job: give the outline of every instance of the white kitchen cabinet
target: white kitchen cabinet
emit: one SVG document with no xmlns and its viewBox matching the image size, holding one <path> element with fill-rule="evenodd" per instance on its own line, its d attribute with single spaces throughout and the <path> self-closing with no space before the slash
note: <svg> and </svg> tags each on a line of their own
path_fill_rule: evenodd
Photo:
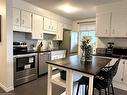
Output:
<svg viewBox="0 0 127 95">
<path fill-rule="evenodd" d="M 125 72 L 124 69 L 124 65 L 126 62 L 126 60 L 121 59 L 119 64 L 117 72 L 113 80 L 117 82 L 122 82 L 123 80 L 123 73 Z"/>
<path fill-rule="evenodd" d="M 43 29 L 47 31 L 50 31 L 51 29 L 50 23 L 51 23 L 50 19 L 46 17 L 44 17 L 44 25 Z"/>
<path fill-rule="evenodd" d="M 56 32 L 57 30 L 57 21 L 53 20 L 51 20 L 51 31 L 52 31 Z"/>
<path fill-rule="evenodd" d="M 25 11 L 21 10 L 21 27 L 25 27 L 26 28 L 31 29 L 32 23 L 31 25 L 32 21 L 31 23 L 32 19 L 32 13 Z"/>
<path fill-rule="evenodd" d="M 64 22 L 63 28 L 68 30 L 72 30 L 72 26 L 68 24 L 65 24 Z"/>
<path fill-rule="evenodd" d="M 43 17 L 39 15 L 33 14 L 33 18 L 32 23 L 33 27 L 32 25 L 32 39 L 43 39 Z"/>
<path fill-rule="evenodd" d="M 65 58 L 66 56 L 66 50 L 59 50 L 55 51 L 51 51 L 51 60 L 60 59 L 61 58 Z"/>
<path fill-rule="evenodd" d="M 54 40 L 63 40 L 63 23 L 59 22 L 58 21 L 58 26 L 56 35 L 56 39 Z"/>
<path fill-rule="evenodd" d="M 113 13 L 112 11 L 112 15 L 111 28 L 111 37 L 127 37 L 127 12 L 123 11 L 114 11 Z"/>
<path fill-rule="evenodd" d="M 96 16 L 97 22 L 97 37 L 127 37 L 127 12 L 125 11 L 114 11 L 110 12 L 97 14 L 97 18 Z"/>
<path fill-rule="evenodd" d="M 31 23 L 32 19 L 32 13 L 22 10 L 15 8 L 13 8 L 13 29 L 14 31 L 27 32 L 31 33 L 32 23 L 31 25 L 32 21 Z"/>
<path fill-rule="evenodd" d="M 15 8 L 13 8 L 13 26 L 21 27 L 20 26 L 20 10 Z"/>
<path fill-rule="evenodd" d="M 124 64 L 123 62 L 124 66 L 122 67 L 124 67 L 123 80 L 123 81 L 127 86 L 127 59 Z"/>
<path fill-rule="evenodd" d="M 44 17 L 44 29 L 45 31 L 56 32 L 57 30 L 57 21 L 51 19 L 46 17 Z"/>
<path fill-rule="evenodd" d="M 97 30 L 95 31 L 97 31 L 96 35 L 98 36 L 96 37 L 110 37 L 110 32 L 111 18 L 111 14 L 112 13 L 109 12 L 105 13 L 97 14 L 96 20 L 97 22 L 96 26 L 97 24 Z"/>
</svg>

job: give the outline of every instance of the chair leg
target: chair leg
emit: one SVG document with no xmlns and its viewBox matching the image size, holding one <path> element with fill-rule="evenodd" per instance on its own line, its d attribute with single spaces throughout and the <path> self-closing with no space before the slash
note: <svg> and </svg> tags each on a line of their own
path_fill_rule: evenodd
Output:
<svg viewBox="0 0 127 95">
<path fill-rule="evenodd" d="M 79 82 L 78 85 L 76 95 L 78 95 L 80 84 Z"/>
<path fill-rule="evenodd" d="M 89 87 L 88 85 L 85 85 L 85 95 L 88 95 L 88 91 Z"/>
<path fill-rule="evenodd" d="M 107 95 L 107 91 L 105 87 L 105 95 Z"/>
<path fill-rule="evenodd" d="M 111 82 L 112 94 L 115 95 L 113 85 Z"/>
<path fill-rule="evenodd" d="M 108 95 L 110 95 L 110 90 L 108 86 Z"/>
<path fill-rule="evenodd" d="M 101 95 L 101 88 L 99 91 L 99 95 Z"/>
</svg>

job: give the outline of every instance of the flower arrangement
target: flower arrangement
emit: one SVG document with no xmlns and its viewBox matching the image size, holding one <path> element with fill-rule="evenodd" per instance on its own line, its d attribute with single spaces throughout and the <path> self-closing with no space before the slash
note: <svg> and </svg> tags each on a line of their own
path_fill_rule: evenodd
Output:
<svg viewBox="0 0 127 95">
<path fill-rule="evenodd" d="M 91 38 L 90 36 L 83 36 L 81 42 L 82 42 L 81 46 L 82 52 L 83 50 L 82 54 L 81 61 L 86 61 L 90 59 L 91 57 L 91 53 L 92 49 L 90 44 Z"/>
<path fill-rule="evenodd" d="M 91 37 L 89 36 L 83 36 L 81 41 L 83 45 L 88 44 L 90 43 L 91 39 Z"/>
</svg>

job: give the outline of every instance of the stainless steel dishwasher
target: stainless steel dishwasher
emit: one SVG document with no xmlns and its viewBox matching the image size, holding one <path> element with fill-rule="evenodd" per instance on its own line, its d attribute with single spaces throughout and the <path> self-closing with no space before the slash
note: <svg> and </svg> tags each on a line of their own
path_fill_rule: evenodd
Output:
<svg viewBox="0 0 127 95">
<path fill-rule="evenodd" d="M 38 58 L 39 56 L 38 69 L 38 75 L 40 76 L 48 72 L 48 66 L 46 62 L 47 61 L 51 60 L 51 52 L 45 52 L 37 54 L 39 55 Z"/>
</svg>

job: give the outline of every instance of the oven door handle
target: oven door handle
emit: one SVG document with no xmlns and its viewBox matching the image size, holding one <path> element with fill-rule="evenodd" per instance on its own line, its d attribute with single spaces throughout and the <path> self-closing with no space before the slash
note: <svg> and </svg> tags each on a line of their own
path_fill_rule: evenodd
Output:
<svg viewBox="0 0 127 95">
<path fill-rule="evenodd" d="M 15 58 L 27 57 L 36 56 L 38 54 L 36 53 L 30 53 L 32 54 L 28 54 L 16 55 L 12 56 Z"/>
</svg>

